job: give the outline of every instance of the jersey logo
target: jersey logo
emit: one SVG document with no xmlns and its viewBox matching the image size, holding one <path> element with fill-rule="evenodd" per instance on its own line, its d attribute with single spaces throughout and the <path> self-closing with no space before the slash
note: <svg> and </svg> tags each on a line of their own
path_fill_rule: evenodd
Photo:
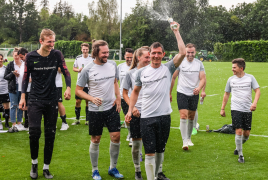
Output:
<svg viewBox="0 0 268 180">
<path fill-rule="evenodd" d="M 61 98 L 58 100 L 62 100 L 62 98 Z"/>
<path fill-rule="evenodd" d="M 34 64 L 39 63 L 39 61 L 35 61 L 37 62 L 34 62 Z"/>
<path fill-rule="evenodd" d="M 95 74 L 93 75 L 95 76 L 99 74 L 99 73 Z"/>
</svg>

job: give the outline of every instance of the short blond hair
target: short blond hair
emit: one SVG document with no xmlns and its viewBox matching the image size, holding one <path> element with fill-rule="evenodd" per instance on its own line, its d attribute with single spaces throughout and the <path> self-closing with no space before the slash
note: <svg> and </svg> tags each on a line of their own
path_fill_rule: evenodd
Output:
<svg viewBox="0 0 268 180">
<path fill-rule="evenodd" d="M 43 42 L 44 40 L 45 35 L 46 37 L 51 36 L 56 36 L 56 34 L 54 33 L 55 32 L 49 29 L 44 29 L 41 31 L 40 38 Z"/>
</svg>

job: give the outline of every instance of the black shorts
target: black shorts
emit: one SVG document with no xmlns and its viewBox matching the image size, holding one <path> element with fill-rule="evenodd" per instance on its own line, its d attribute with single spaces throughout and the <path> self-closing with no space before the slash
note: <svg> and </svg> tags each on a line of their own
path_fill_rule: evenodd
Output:
<svg viewBox="0 0 268 180">
<path fill-rule="evenodd" d="M 85 92 L 88 94 L 88 87 L 84 87 L 83 90 Z M 83 100 L 81 99 L 83 98 L 81 98 L 76 95 L 75 94 L 75 99 Z"/>
<path fill-rule="evenodd" d="M 179 110 L 184 109 L 190 110 L 192 111 L 196 111 L 198 105 L 199 95 L 198 93 L 198 95 L 188 96 L 182 93 L 177 92 L 177 100 L 178 108 Z"/>
<path fill-rule="evenodd" d="M 243 112 L 239 111 L 231 110 L 232 122 L 233 128 L 236 129 L 251 130 L 252 118 L 252 112 Z"/>
<path fill-rule="evenodd" d="M 126 103 L 124 99 L 121 99 L 121 105 L 124 115 L 126 115 L 128 111 L 129 107 L 127 103 Z"/>
<path fill-rule="evenodd" d="M 35 101 L 29 101 L 28 106 L 28 113 L 29 127 L 32 128 L 37 128 L 41 127 L 42 114 L 43 116 L 44 114 L 44 123 L 45 129 L 53 129 L 54 131 L 56 130 L 56 126 L 58 114 L 58 102 L 56 101 L 47 102 Z"/>
<path fill-rule="evenodd" d="M 141 135 L 145 151 L 145 154 L 149 154 L 157 152 L 158 153 L 162 153 L 165 151 L 165 147 L 169 137 L 171 120 L 170 115 L 163 115 L 165 116 L 161 116 L 146 118 L 141 118 L 140 123 L 141 131 Z"/>
<path fill-rule="evenodd" d="M 141 134 L 140 123 L 140 117 L 136 117 L 132 115 L 131 119 L 132 117 L 132 120 L 130 122 L 130 129 L 131 137 L 134 138 L 141 138 Z"/>
<path fill-rule="evenodd" d="M 10 102 L 9 94 L 8 93 L 6 94 L 1 94 L 0 97 L 0 103 L 3 104 L 1 103 L 6 103 Z"/>
<path fill-rule="evenodd" d="M 57 100 L 58 102 L 62 102 L 63 101 L 62 96 L 62 87 L 57 87 Z"/>
<path fill-rule="evenodd" d="M 101 112 L 89 111 L 88 110 L 87 117 L 87 118 L 89 122 L 89 135 L 97 136 L 102 135 L 104 125 L 105 123 L 107 127 L 109 132 L 120 132 L 121 126 L 120 122 L 120 118 L 119 114 L 116 110 L 116 106 L 114 106 L 109 110 Z"/>
</svg>

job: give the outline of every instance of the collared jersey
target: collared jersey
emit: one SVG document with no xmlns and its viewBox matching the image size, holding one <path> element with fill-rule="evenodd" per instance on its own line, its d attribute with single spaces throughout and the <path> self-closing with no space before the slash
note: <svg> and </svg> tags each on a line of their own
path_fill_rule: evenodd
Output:
<svg viewBox="0 0 268 180">
<path fill-rule="evenodd" d="M 89 88 L 88 94 L 93 97 L 103 98 L 103 111 L 110 110 L 113 106 L 113 104 L 116 98 L 115 95 L 114 82 L 118 75 L 117 67 L 115 62 L 109 60 L 105 63 L 101 65 L 95 64 L 93 60 L 91 63 L 90 63 L 82 70 L 78 80 L 77 85 L 84 88 L 87 83 Z M 88 107 L 89 111 L 99 111 L 99 107 L 90 101 L 88 103 Z"/>
<path fill-rule="evenodd" d="M 139 69 L 135 68 L 133 69 L 132 69 L 128 71 L 127 72 L 125 77 L 123 81 L 123 89 L 125 89 L 129 91 L 132 91 L 134 89 L 135 81 L 137 74 L 138 70 Z M 141 111 L 142 103 L 142 99 L 143 89 L 142 87 L 141 90 L 140 90 L 138 98 L 136 103 L 135 106 L 138 110 L 140 113 Z"/>
<path fill-rule="evenodd" d="M 0 66 L 0 94 L 8 94 L 8 81 L 4 79 L 4 72 L 5 74 L 6 67 L 4 64 L 1 68 Z"/>
<path fill-rule="evenodd" d="M 90 54 L 89 54 L 87 58 L 85 58 L 84 59 L 83 54 L 79 55 L 76 57 L 73 67 L 74 66 L 76 68 L 81 69 L 79 68 L 84 68 L 87 64 L 91 63 L 94 59 L 92 58 Z M 81 72 L 78 72 L 78 73 L 77 82 L 79 78 L 79 77 L 81 74 Z M 88 84 L 86 84 L 85 87 L 88 87 Z"/>
<path fill-rule="evenodd" d="M 252 89 L 256 89 L 260 87 L 259 86 L 254 76 L 246 73 L 245 74 L 244 76 L 240 78 L 235 75 L 229 78 L 226 85 L 225 92 L 230 92 L 232 93 L 231 102 L 231 110 L 234 110 L 244 112 L 251 112 L 250 109 L 250 108 L 252 104 Z"/>
<path fill-rule="evenodd" d="M 127 71 L 128 72 L 130 68 L 130 65 L 129 67 L 125 61 L 124 63 L 120 64 L 119 64 L 117 68 L 118 68 L 119 75 L 120 85 L 120 93 L 122 100 L 123 98 L 123 87 L 124 79 L 126 75 Z M 129 98 L 131 93 L 132 91 L 133 90 L 129 90 L 128 94 Z"/>
<path fill-rule="evenodd" d="M 182 93 L 188 96 L 193 96 L 193 90 L 199 86 L 200 79 L 200 75 L 199 77 L 201 71 L 205 71 L 203 63 L 199 60 L 194 58 L 195 59 L 191 62 L 187 61 L 187 58 L 184 58 L 184 59 L 180 65 L 177 69 L 179 71 L 179 75 L 177 87 L 177 92 Z"/>
<path fill-rule="evenodd" d="M 160 68 L 155 68 L 151 67 L 151 64 L 143 68 L 139 69 L 136 76 L 135 85 L 138 86 L 142 86 L 143 92 L 142 99 L 141 118 L 156 117 L 156 116 L 169 115 L 172 111 L 170 103 L 170 98 L 169 94 L 172 76 L 176 68 L 173 62 L 173 60 L 172 60 L 165 64 L 161 64 Z"/>
</svg>

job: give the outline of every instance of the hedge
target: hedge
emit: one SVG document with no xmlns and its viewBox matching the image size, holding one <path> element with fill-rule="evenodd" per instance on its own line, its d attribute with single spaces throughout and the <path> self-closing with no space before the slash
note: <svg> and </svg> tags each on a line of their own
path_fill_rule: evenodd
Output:
<svg viewBox="0 0 268 180">
<path fill-rule="evenodd" d="M 267 62 L 268 60 L 268 41 L 260 40 L 259 41 L 255 40 L 253 41 L 242 41 L 223 43 L 215 43 L 214 46 L 214 53 L 218 58 L 223 60 L 226 61 L 230 61 L 236 58 L 242 58 L 246 60 L 244 61 L 261 62 Z"/>
<path fill-rule="evenodd" d="M 60 40 L 56 42 L 55 41 L 55 45 L 54 48 L 61 51 L 63 54 L 65 58 L 77 58 L 75 57 L 81 54 L 82 54 L 81 49 L 81 44 L 84 43 L 88 43 L 90 46 L 89 50 L 90 49 L 91 51 L 91 47 L 92 43 L 91 42 L 75 41 L 68 41 Z"/>
</svg>

